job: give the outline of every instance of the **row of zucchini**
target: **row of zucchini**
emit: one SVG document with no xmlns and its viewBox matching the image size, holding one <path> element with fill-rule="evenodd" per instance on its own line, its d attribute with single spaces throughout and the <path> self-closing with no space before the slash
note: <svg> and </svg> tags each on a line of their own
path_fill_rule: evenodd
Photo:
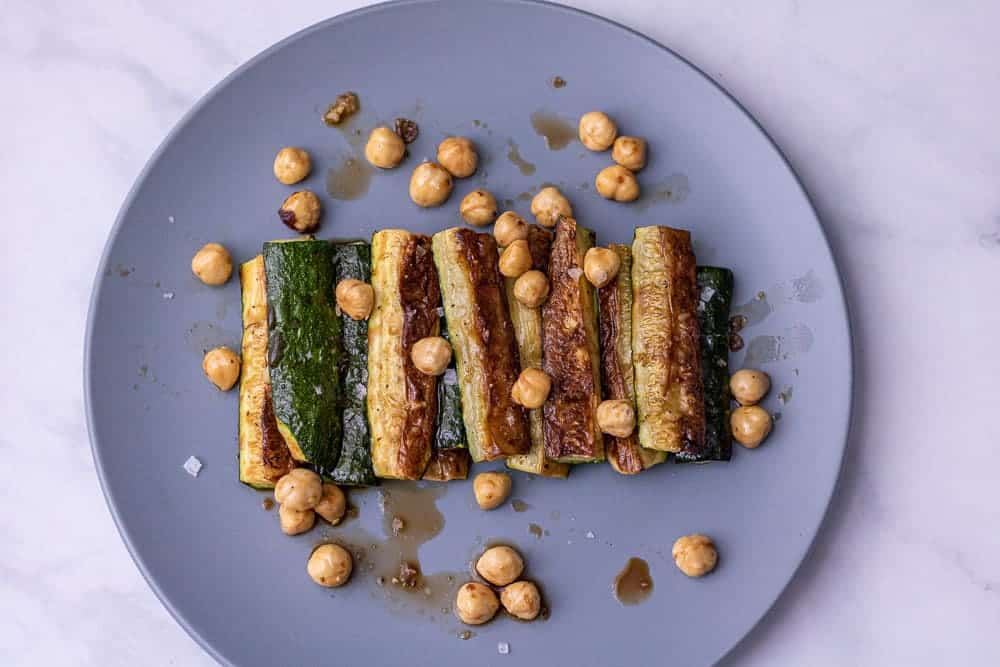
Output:
<svg viewBox="0 0 1000 667">
<path fill-rule="evenodd" d="M 616 278 L 598 290 L 583 276 L 584 255 L 594 244 L 594 233 L 563 217 L 552 231 L 532 225 L 528 239 L 533 268 L 549 275 L 550 295 L 540 308 L 529 308 L 513 297 L 514 279 L 502 276 L 498 268 L 498 248 L 493 236 L 464 228 L 447 229 L 430 237 L 401 230 L 377 231 L 370 245 L 305 239 L 264 243 L 263 253 L 241 266 L 243 330 L 239 433 L 241 482 L 267 489 L 297 464 L 307 463 L 340 485 L 372 485 L 380 478 L 448 480 L 467 477 L 469 462 L 505 459 L 510 468 L 551 477 L 566 477 L 570 464 L 608 460 L 619 473 L 634 474 L 665 460 L 670 452 L 679 461 L 729 460 L 730 452 L 727 331 L 734 277 L 727 268 L 697 267 L 687 231 L 657 226 L 636 229 L 633 246 L 611 245 L 622 262 Z M 410 348 L 421 338 L 441 335 L 451 340 L 453 365 L 440 378 L 418 372 L 410 358 Z M 624 399 L 637 405 L 638 429 L 626 437 L 602 434 L 595 415 L 602 399 Z M 375 304 L 368 320 L 356 320 L 336 308 L 335 286 L 346 278 L 372 283 Z M 522 368 L 542 368 L 553 383 L 543 407 L 528 411 L 511 399 L 511 390 Z"/>
</svg>

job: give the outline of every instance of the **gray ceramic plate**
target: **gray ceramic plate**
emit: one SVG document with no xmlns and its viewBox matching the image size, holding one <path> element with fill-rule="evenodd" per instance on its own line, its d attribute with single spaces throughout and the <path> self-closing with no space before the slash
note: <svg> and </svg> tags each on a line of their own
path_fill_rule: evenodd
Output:
<svg viewBox="0 0 1000 667">
<path fill-rule="evenodd" d="M 848 322 L 837 270 L 810 202 L 778 150 L 739 105 L 685 61 L 648 39 L 596 17 L 556 6 L 521 2 L 449 2 L 384 4 L 334 19 L 295 35 L 240 68 L 202 100 L 156 152 L 122 208 L 96 281 L 87 334 L 86 389 L 96 467 L 122 536 L 153 589 L 182 625 L 220 662 L 247 665 L 339 663 L 467 665 L 478 659 L 499 665 L 498 643 L 505 642 L 520 665 L 709 664 L 726 654 L 770 608 L 808 551 L 835 487 L 849 425 L 852 368 Z M 517 475 L 514 496 L 531 507 L 483 513 L 473 509 L 469 482 L 454 483 L 433 493 L 447 523 L 419 552 L 425 572 L 460 572 L 484 541 L 503 540 L 520 545 L 552 608 L 548 621 L 530 625 L 499 618 L 464 642 L 447 605 L 447 577 L 438 577 L 430 602 L 384 592 L 363 564 L 351 585 L 333 592 L 314 586 L 304 571 L 311 545 L 331 537 L 361 546 L 383 535 L 377 491 L 354 496 L 361 516 L 339 529 L 319 529 L 295 539 L 280 535 L 274 513 L 261 510 L 261 495 L 237 483 L 237 392 L 219 393 L 203 379 L 199 360 L 208 346 L 240 344 L 240 290 L 236 279 L 221 289 L 202 286 L 190 275 L 189 258 L 204 241 L 222 242 L 240 262 L 259 252 L 263 239 L 287 236 L 274 211 L 290 190 L 271 176 L 273 154 L 284 144 L 306 146 L 317 164 L 306 186 L 323 194 L 328 171 L 353 155 L 361 133 L 400 115 L 416 119 L 422 131 L 402 169 L 372 175 L 364 196 L 344 202 L 327 197 L 322 237 L 365 237 L 386 226 L 430 232 L 458 223 L 457 202 L 471 188 L 487 187 L 527 216 L 530 192 L 544 182 L 558 183 L 572 200 L 579 221 L 595 229 L 601 242 L 628 242 L 636 225 L 663 224 L 692 229 L 699 260 L 735 269 L 738 298 L 750 318 L 746 350 L 732 357 L 737 368 L 746 354 L 772 374 L 775 388 L 765 406 L 782 414 L 772 438 L 756 452 L 738 449 L 731 464 L 660 467 L 636 478 L 619 477 L 606 465 L 579 467 L 566 482 Z M 570 122 L 590 109 L 606 110 L 625 132 L 649 138 L 651 161 L 640 177 L 645 193 L 638 205 L 613 204 L 596 197 L 592 179 L 610 156 L 585 151 L 577 141 L 552 151 L 530 121 L 550 115 Z M 409 172 L 448 133 L 469 136 L 482 148 L 479 176 L 459 182 L 448 206 L 418 211 L 406 197 Z M 676 537 L 694 531 L 714 536 L 722 553 L 718 571 L 700 581 L 684 578 L 671 562 L 670 547 Z M 611 596 L 611 580 L 631 555 L 648 560 L 656 588 L 645 604 L 624 608 Z M 319 114 L 344 89 L 359 92 L 364 110 L 346 133 L 323 125 Z M 195 480 L 181 466 L 191 454 L 206 465 Z M 557 74 L 568 84 L 559 89 L 550 84 Z"/>
</svg>

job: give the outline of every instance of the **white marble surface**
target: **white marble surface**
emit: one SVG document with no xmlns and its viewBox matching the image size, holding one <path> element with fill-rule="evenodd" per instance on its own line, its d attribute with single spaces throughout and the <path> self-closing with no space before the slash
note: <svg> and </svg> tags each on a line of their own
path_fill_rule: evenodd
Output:
<svg viewBox="0 0 1000 667">
<path fill-rule="evenodd" d="M 699 65 L 742 101 L 787 153 L 819 208 L 846 279 L 857 338 L 858 386 L 855 429 L 840 491 L 814 552 L 789 590 L 755 633 L 726 662 L 731 665 L 1000 665 L 1000 512 L 998 399 L 1000 309 L 992 289 L 1000 282 L 1000 41 L 1000 5 L 972 1 L 948 3 L 787 1 L 767 3 L 620 0 L 576 3 L 649 33 Z M 305 26 L 363 3 L 325 0 L 278 3 L 92 0 L 71 2 L 10 0 L 0 3 L 0 81 L 6 93 L 0 112 L 3 141 L 4 262 L 0 262 L 0 309 L 11 317 L 1 331 L 0 373 L 12 380 L 2 391 L 0 453 L 7 469 L 0 491 L 0 665 L 208 665 L 211 661 L 161 607 L 127 556 L 100 495 L 87 440 L 79 375 L 87 301 L 97 261 L 118 206 L 147 157 L 182 114 L 219 79 L 267 45 Z"/>
</svg>

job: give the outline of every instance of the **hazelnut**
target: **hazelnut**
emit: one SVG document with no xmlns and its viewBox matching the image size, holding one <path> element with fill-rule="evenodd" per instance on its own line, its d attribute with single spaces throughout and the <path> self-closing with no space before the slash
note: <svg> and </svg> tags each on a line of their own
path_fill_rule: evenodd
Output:
<svg viewBox="0 0 1000 667">
<path fill-rule="evenodd" d="M 483 190 L 475 190 L 464 197 L 460 204 L 459 212 L 462 218 L 471 225 L 482 226 L 492 223 L 497 218 L 497 203 L 495 198 L 490 192 Z"/>
<path fill-rule="evenodd" d="M 372 286 L 357 279 L 348 278 L 340 281 L 337 285 L 335 291 L 336 302 L 341 311 L 356 320 L 363 320 L 368 318 L 372 310 L 374 301 L 374 291 Z"/>
<path fill-rule="evenodd" d="M 605 400 L 598 405 L 596 416 L 601 432 L 620 438 L 628 437 L 634 431 L 636 423 L 635 411 L 630 401 L 617 399 L 615 400 Z"/>
<path fill-rule="evenodd" d="M 436 163 L 430 162 L 424 162 L 416 167 L 411 177 L 409 188 L 410 196 L 414 203 L 421 207 L 436 207 L 444 203 L 450 195 L 453 187 L 453 178 L 446 170 Z"/>
<path fill-rule="evenodd" d="M 770 379 L 767 373 L 753 369 L 741 369 L 732 375 L 730 382 L 730 388 L 733 398 L 743 406 L 755 405 L 767 394 L 770 388 Z"/>
<path fill-rule="evenodd" d="M 758 405 L 738 407 L 731 412 L 730 423 L 733 437 L 742 445 L 752 449 L 757 447 L 766 439 L 772 428 L 772 419 L 769 413 Z"/>
<path fill-rule="evenodd" d="M 239 377 L 241 366 L 240 357 L 233 351 L 223 346 L 208 351 L 203 358 L 202 368 L 207 378 L 221 391 L 227 391 L 235 385 Z"/>
<path fill-rule="evenodd" d="M 346 511 L 346 497 L 344 493 L 336 484 L 325 482 L 322 485 L 322 494 L 319 501 L 315 506 L 313 511 L 332 525 L 336 525 L 340 523 Z"/>
<path fill-rule="evenodd" d="M 509 495 L 512 487 L 511 477 L 505 473 L 492 471 L 478 474 L 475 478 L 473 484 L 474 495 L 479 508 L 485 510 L 492 510 L 503 504 Z"/>
<path fill-rule="evenodd" d="M 551 389 L 551 379 L 544 371 L 534 368 L 526 368 L 520 374 L 512 388 L 511 395 L 514 402 L 528 409 L 538 409 L 545 403 Z"/>
<path fill-rule="evenodd" d="M 502 604 L 507 612 L 518 619 L 530 621 L 535 619 L 541 611 L 541 595 L 536 585 L 529 581 L 517 581 L 503 589 L 500 598 Z"/>
<path fill-rule="evenodd" d="M 699 534 L 693 534 L 678 538 L 675 542 L 672 549 L 672 555 L 677 566 L 684 574 L 690 577 L 700 577 L 712 571 L 717 564 L 718 556 L 714 543 L 709 537 Z"/>
<path fill-rule="evenodd" d="M 277 153 L 273 165 L 273 173 L 277 180 L 286 185 L 292 185 L 305 179 L 311 171 L 311 159 L 309 154 L 306 150 L 296 147 L 284 147 Z"/>
<path fill-rule="evenodd" d="M 515 211 L 506 211 L 499 216 L 494 225 L 494 236 L 497 243 L 500 247 L 505 247 L 517 240 L 527 240 L 529 232 L 527 223 Z"/>
<path fill-rule="evenodd" d="M 597 191 L 602 197 L 619 202 L 631 202 L 638 198 L 640 191 L 638 182 L 633 172 L 620 165 L 612 165 L 601 170 L 595 180 L 595 186 Z"/>
<path fill-rule="evenodd" d="M 516 278 L 532 268 L 532 259 L 529 247 L 526 240 L 521 239 L 513 242 L 502 251 L 499 260 L 499 269 L 501 274 L 507 277 Z"/>
<path fill-rule="evenodd" d="M 486 585 L 476 582 L 467 582 L 460 587 L 456 597 L 455 608 L 458 618 L 464 623 L 470 625 L 479 625 L 487 622 L 493 618 L 499 608 L 499 602 L 495 593 Z"/>
<path fill-rule="evenodd" d="M 402 160 L 406 152 L 406 145 L 404 141 L 397 133 L 386 127 L 378 127 L 371 132 L 365 148 L 365 157 L 372 165 L 384 169 L 390 169 L 396 167 Z"/>
<path fill-rule="evenodd" d="M 315 508 L 322 498 L 323 494 L 322 481 L 318 474 L 306 468 L 295 468 L 279 479 L 275 487 L 274 495 L 275 499 L 279 504 L 287 506 L 291 509 L 302 511 Z"/>
<path fill-rule="evenodd" d="M 452 349 L 448 341 L 441 337 L 425 337 L 413 344 L 410 355 L 413 363 L 417 370 L 426 375 L 435 376 L 443 374 L 451 361 L 452 355 Z"/>
<path fill-rule="evenodd" d="M 231 255 L 225 247 L 217 243 L 207 243 L 192 257 L 191 268 L 196 277 L 207 285 L 218 286 L 226 283 L 232 274 L 233 266 Z"/>
<path fill-rule="evenodd" d="M 531 204 L 531 211 L 539 225 L 550 228 L 555 226 L 560 217 L 571 217 L 573 212 L 569 201 L 556 187 L 550 186 L 542 189 L 533 197 Z"/>
<path fill-rule="evenodd" d="M 471 141 L 463 137 L 448 137 L 440 143 L 437 152 L 437 160 L 447 171 L 457 178 L 464 178 L 470 176 L 476 171 L 478 164 L 478 157 L 475 147 Z"/>
<path fill-rule="evenodd" d="M 353 568 L 353 562 L 350 553 L 340 545 L 334 544 L 323 544 L 316 548 L 309 557 L 307 565 L 307 572 L 314 582 L 325 587 L 339 587 L 346 583 L 350 578 Z"/>
<path fill-rule="evenodd" d="M 538 270 L 529 270 L 516 279 L 513 289 L 514 296 L 518 302 L 530 308 L 536 308 L 542 305 L 548 297 L 550 288 L 546 274 Z"/>
<path fill-rule="evenodd" d="M 579 122 L 579 138 L 585 147 L 593 151 L 603 151 L 611 147 L 617 135 L 617 128 L 611 118 L 602 112 L 592 111 L 583 115 Z"/>
<path fill-rule="evenodd" d="M 314 526 L 315 520 L 315 513 L 312 509 L 302 510 L 296 510 L 281 504 L 278 511 L 280 525 L 282 532 L 291 536 L 300 534 L 308 531 Z"/>
<path fill-rule="evenodd" d="M 621 260 L 618 254 L 609 248 L 594 247 L 587 250 L 584 259 L 584 272 L 591 283 L 596 287 L 601 288 L 611 283 L 617 275 L 621 266 Z"/>
<path fill-rule="evenodd" d="M 282 204 L 278 212 L 279 217 L 286 226 L 300 233 L 309 233 L 314 231 L 318 228 L 322 210 L 319 198 L 312 192 L 308 190 L 293 192 Z"/>
<path fill-rule="evenodd" d="M 612 151 L 612 157 L 613 161 L 633 172 L 638 172 L 646 165 L 646 141 L 640 137 L 626 136 L 621 136 L 614 140 Z"/>
<path fill-rule="evenodd" d="M 523 560 L 516 550 L 508 546 L 496 546 L 488 549 L 480 556 L 475 566 L 477 573 L 490 583 L 497 586 L 504 586 L 514 581 L 522 574 L 524 567 Z"/>
</svg>

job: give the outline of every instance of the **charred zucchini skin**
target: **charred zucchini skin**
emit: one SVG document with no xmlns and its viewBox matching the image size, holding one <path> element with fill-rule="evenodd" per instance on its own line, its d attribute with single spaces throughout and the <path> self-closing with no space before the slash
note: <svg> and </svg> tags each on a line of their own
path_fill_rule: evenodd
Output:
<svg viewBox="0 0 1000 667">
<path fill-rule="evenodd" d="M 461 228 L 451 228 L 433 235 L 434 258 L 440 275 L 447 323 L 456 362 L 467 442 L 473 461 L 487 461 L 515 454 L 527 453 L 530 446 L 525 410 L 511 399 L 510 393 L 519 372 L 518 354 L 501 275 L 498 266 L 498 249 L 492 236 Z"/>
<path fill-rule="evenodd" d="M 504 278 L 506 296 L 517 343 L 521 370 L 528 368 L 542 368 L 542 317 L 540 308 L 531 308 L 520 303 L 514 295 L 515 278 Z M 528 410 L 529 432 L 531 447 L 527 454 L 509 456 L 506 461 L 507 468 L 548 477 L 565 478 L 569 474 L 570 465 L 549 460 L 545 457 L 542 409 Z M 527 240 L 532 259 L 532 269 L 547 272 L 553 233 L 537 225 L 530 225 Z"/>
<path fill-rule="evenodd" d="M 729 424 L 730 406 L 728 357 L 729 351 L 728 330 L 734 283 L 733 274 L 728 268 L 702 266 L 697 268 L 697 281 L 700 292 L 698 310 L 701 332 L 700 343 L 705 405 L 706 429 L 704 451 L 698 455 L 681 452 L 676 455 L 676 462 L 730 461 L 732 450 L 732 438 Z"/>
<path fill-rule="evenodd" d="M 597 424 L 596 413 L 601 398 L 596 292 L 583 273 L 584 254 L 594 245 L 594 233 L 578 225 L 574 219 L 564 217 L 557 221 L 548 270 L 550 294 L 542 309 L 543 329 L 543 368 L 552 380 L 552 388 L 543 409 L 543 427 L 546 457 L 564 463 L 600 462 L 605 457 L 603 436 Z"/>
<path fill-rule="evenodd" d="M 333 470 L 339 457 L 341 436 L 339 368 L 341 353 L 340 318 L 336 312 L 334 289 L 333 245 L 328 242 L 308 239 L 265 243 L 263 253 L 266 280 L 269 344 L 268 352 L 269 372 L 275 418 L 294 458 L 312 465 L 322 472 Z"/>
<path fill-rule="evenodd" d="M 242 360 L 239 396 L 239 459 L 240 481 L 253 487 L 261 489 L 273 488 L 277 481 L 295 466 L 286 444 L 278 429 L 273 410 L 267 360 L 268 356 L 267 307 L 263 257 L 259 255 L 240 266 L 243 330 L 241 349 Z"/>
<path fill-rule="evenodd" d="M 600 316 L 599 323 L 601 350 L 602 383 L 605 400 L 626 400 L 635 405 L 635 389 L 632 356 L 632 305 L 633 301 L 631 275 L 632 260 L 631 249 L 624 245 L 612 245 L 608 248 L 616 253 L 621 261 L 620 270 L 613 281 L 598 290 Z M 605 444 L 608 461 L 618 473 L 627 475 L 636 474 L 652 466 L 665 461 L 667 456 L 665 452 L 642 448 L 639 444 L 637 435 L 634 431 L 630 436 L 621 438 L 605 434 Z"/>
<path fill-rule="evenodd" d="M 341 312 L 342 354 L 339 375 L 340 382 L 342 439 L 340 457 L 335 467 L 327 474 L 337 484 L 353 486 L 369 486 L 378 483 L 372 466 L 370 433 L 367 417 L 368 353 L 368 320 L 356 320 Z M 336 243 L 333 250 L 333 263 L 336 283 L 349 278 L 369 283 L 371 274 L 371 250 L 369 244 L 362 242 Z"/>
<path fill-rule="evenodd" d="M 695 259 L 689 232 L 660 226 L 636 228 L 633 244 L 633 360 L 635 371 L 639 443 L 646 448 L 695 456 L 701 456 L 705 447 L 705 414 L 700 345 L 700 329 L 697 312 L 698 294 Z"/>
<path fill-rule="evenodd" d="M 453 449 L 466 448 L 466 441 L 461 402 L 461 391 L 457 378 L 457 370 L 454 355 L 444 375 L 439 378 L 437 387 L 438 395 L 438 411 L 434 445 L 435 453 Z M 450 336 L 447 329 L 446 318 L 440 317 L 440 335 L 450 342 Z"/>
<path fill-rule="evenodd" d="M 420 479 L 431 457 L 437 408 L 436 378 L 422 374 L 413 365 L 410 355 L 412 345 L 423 337 L 438 335 L 440 294 L 429 237 L 400 230 L 383 230 L 374 235 L 372 245 L 372 284 L 375 295 L 374 308 L 368 322 L 369 361 L 368 414 L 372 437 L 372 460 L 376 475 L 383 478 Z"/>
<path fill-rule="evenodd" d="M 448 449 L 435 451 L 423 475 L 423 480 L 443 482 L 467 478 L 470 464 L 470 458 L 468 450 L 464 449 Z"/>
</svg>

